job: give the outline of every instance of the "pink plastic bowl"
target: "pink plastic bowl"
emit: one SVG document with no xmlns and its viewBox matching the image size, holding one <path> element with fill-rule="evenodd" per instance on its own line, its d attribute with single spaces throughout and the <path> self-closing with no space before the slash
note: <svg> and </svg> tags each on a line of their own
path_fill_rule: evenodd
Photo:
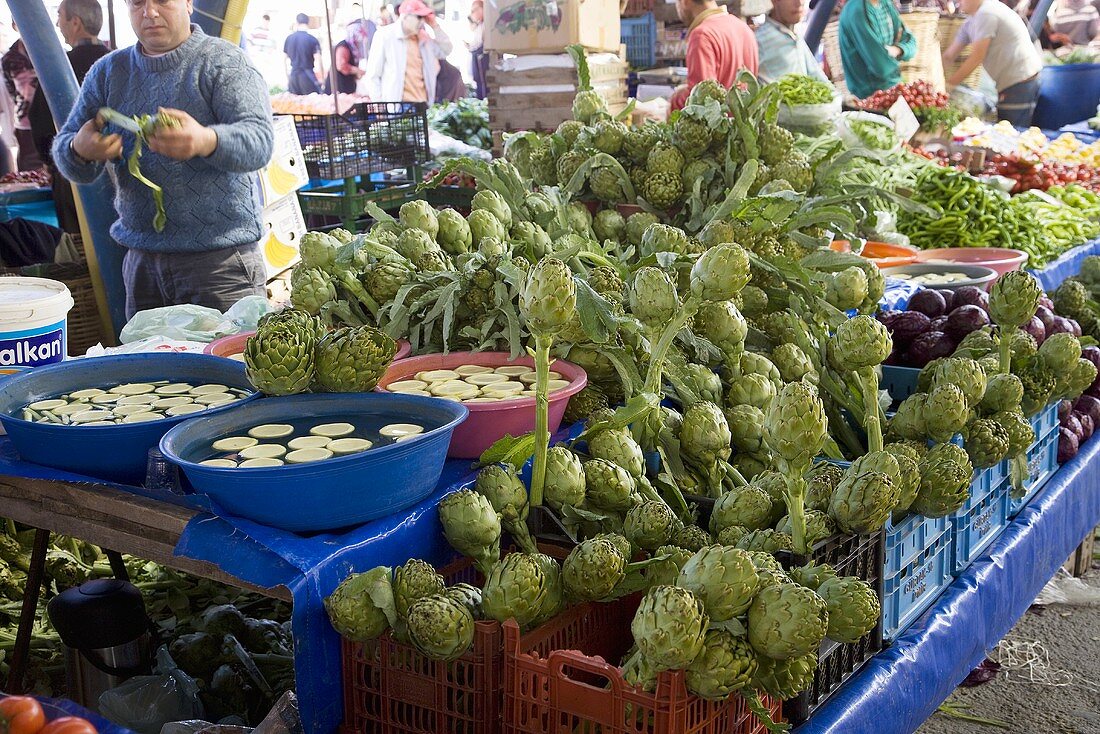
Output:
<svg viewBox="0 0 1100 734">
<path fill-rule="evenodd" d="M 452 436 L 448 456 L 452 458 L 469 459 L 477 458 L 495 442 L 506 435 L 519 436 L 533 431 L 535 426 L 535 399 L 531 397 L 520 397 L 491 403 L 463 403 L 470 410 L 467 419 L 456 428 Z M 390 383 L 413 378 L 418 372 L 441 369 L 451 369 L 466 364 L 493 367 L 512 365 L 526 366 L 534 369 L 534 359 L 528 356 L 522 356 L 512 360 L 507 352 L 459 352 L 445 355 L 433 354 L 408 358 L 392 364 L 380 381 L 377 390 L 384 390 Z M 569 362 L 558 360 L 552 363 L 551 370 L 558 372 L 572 384 L 549 395 L 549 429 L 552 434 L 560 427 L 570 397 L 584 388 L 587 383 L 587 375 L 583 369 Z"/>
<path fill-rule="evenodd" d="M 247 339 L 253 335 L 253 330 L 223 337 L 208 344 L 204 349 L 204 353 L 222 357 L 231 358 L 235 355 L 243 354 Z M 407 357 L 411 352 L 411 344 L 406 340 L 402 339 L 397 342 L 397 352 L 393 361 L 401 360 Z"/>
<path fill-rule="evenodd" d="M 949 261 L 983 266 L 992 269 L 999 275 L 1022 268 L 1029 256 L 1021 251 L 1004 248 L 945 248 L 921 251 L 918 256 L 918 262 L 924 262 L 934 260 Z"/>
</svg>

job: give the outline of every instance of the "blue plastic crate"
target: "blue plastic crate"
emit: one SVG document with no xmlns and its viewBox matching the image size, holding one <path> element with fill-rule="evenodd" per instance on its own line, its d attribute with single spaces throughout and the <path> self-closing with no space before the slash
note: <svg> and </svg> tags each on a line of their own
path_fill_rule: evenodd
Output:
<svg viewBox="0 0 1100 734">
<path fill-rule="evenodd" d="M 912 624 L 952 582 L 952 534 L 945 524 L 942 531 L 927 538 L 927 543 L 920 552 L 913 556 L 895 573 L 884 575 L 882 608 L 883 614 L 883 637 L 888 640 L 894 639 Z M 886 537 L 889 544 L 889 530 Z"/>
<path fill-rule="evenodd" d="M 931 518 L 911 513 L 899 523 L 887 522 L 885 530 L 884 578 L 896 577 L 907 568 L 911 568 L 914 560 L 920 557 L 936 542 L 938 538 L 949 531 L 950 523 L 948 517 Z"/>
<path fill-rule="evenodd" d="M 1011 498 L 1010 513 L 1013 517 L 1023 509 L 1045 485 L 1058 468 L 1057 455 L 1059 436 L 1059 431 L 1057 426 L 1031 446 L 1027 452 L 1028 475 L 1023 496 Z"/>
<path fill-rule="evenodd" d="M 635 18 L 622 18 L 620 22 L 621 30 L 621 43 L 626 46 L 626 58 L 631 67 L 638 68 L 649 68 L 654 66 L 656 62 L 656 52 L 657 32 L 656 21 L 653 13 L 648 13 Z"/>
<path fill-rule="evenodd" d="M 888 391 L 894 403 L 899 403 L 917 391 L 918 376 L 921 370 L 917 368 L 889 365 L 885 365 L 881 367 L 882 374 L 880 380 L 880 389 Z"/>
<path fill-rule="evenodd" d="M 1052 403 L 1033 416 L 1029 419 L 1035 434 L 1038 437 L 1042 437 L 1058 428 L 1059 424 L 1058 413 L 1058 401 Z"/>
<path fill-rule="evenodd" d="M 998 484 L 990 481 L 993 472 L 987 469 L 977 473 L 971 487 L 971 494 L 966 504 L 950 517 L 953 539 L 953 573 L 957 575 L 966 569 L 1000 534 L 1009 522 L 1010 506 L 1010 483 L 1006 476 Z"/>
</svg>

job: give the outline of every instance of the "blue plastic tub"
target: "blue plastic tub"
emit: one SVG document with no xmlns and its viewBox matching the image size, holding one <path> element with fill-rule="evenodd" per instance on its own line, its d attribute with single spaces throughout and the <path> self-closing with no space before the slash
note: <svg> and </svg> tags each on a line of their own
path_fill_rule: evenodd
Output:
<svg viewBox="0 0 1100 734">
<path fill-rule="evenodd" d="M 223 384 L 235 388 L 251 390 L 243 364 L 210 355 L 165 353 L 97 357 L 67 361 L 14 375 L 0 382 L 0 419 L 22 459 L 29 462 L 109 481 L 140 485 L 145 477 L 148 450 L 156 446 L 165 433 L 192 415 L 147 422 L 112 426 L 70 426 L 29 422 L 12 414 L 31 402 L 81 388 L 102 387 L 123 383 L 162 380 Z M 201 413 L 204 421 L 242 406 L 245 400 L 234 404 Z"/>
<path fill-rule="evenodd" d="M 1090 118 L 1096 114 L 1097 102 L 1100 97 L 1100 64 L 1072 64 L 1060 66 L 1045 66 L 1040 75 L 1040 94 L 1031 124 L 1046 129 L 1055 129 Z"/>
<path fill-rule="evenodd" d="M 430 398 L 384 393 L 304 395 L 264 399 L 217 416 L 187 421 L 167 433 L 159 444 L 162 454 L 181 468 L 195 490 L 206 494 L 231 514 L 293 532 L 317 532 L 353 526 L 409 508 L 431 494 L 439 481 L 453 430 L 469 413 L 461 403 Z M 355 454 L 313 463 L 266 468 L 219 468 L 199 465 L 190 460 L 207 451 L 213 438 L 263 424 L 283 422 L 308 416 L 322 422 L 327 416 L 381 416 L 394 422 L 422 422 L 441 425 L 412 439 Z"/>
<path fill-rule="evenodd" d="M 912 624 L 952 582 L 952 535 L 947 527 L 943 526 L 940 532 L 930 537 L 920 552 L 908 559 L 896 573 L 884 575 L 883 588 L 883 637 L 888 640 L 894 639 Z"/>
</svg>

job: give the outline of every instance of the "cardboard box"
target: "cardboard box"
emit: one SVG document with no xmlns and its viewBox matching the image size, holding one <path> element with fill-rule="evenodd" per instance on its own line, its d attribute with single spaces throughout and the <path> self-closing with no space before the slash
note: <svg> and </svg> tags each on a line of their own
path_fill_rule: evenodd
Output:
<svg viewBox="0 0 1100 734">
<path fill-rule="evenodd" d="M 274 140 L 272 160 L 267 167 L 259 172 L 261 207 L 266 207 L 297 191 L 305 185 L 309 179 L 300 142 L 295 127 L 293 115 L 278 115 L 273 118 Z"/>
<path fill-rule="evenodd" d="M 296 264 L 300 259 L 299 242 L 307 230 L 303 214 L 297 196 L 292 194 L 281 199 L 265 207 L 261 215 L 264 231 L 261 248 L 269 280 Z"/>
<path fill-rule="evenodd" d="M 487 0 L 485 11 L 485 48 L 490 51 L 520 54 L 545 53 L 562 53 L 566 46 L 579 43 L 590 51 L 603 51 L 618 52 L 621 44 L 619 5 L 618 0 Z"/>
</svg>

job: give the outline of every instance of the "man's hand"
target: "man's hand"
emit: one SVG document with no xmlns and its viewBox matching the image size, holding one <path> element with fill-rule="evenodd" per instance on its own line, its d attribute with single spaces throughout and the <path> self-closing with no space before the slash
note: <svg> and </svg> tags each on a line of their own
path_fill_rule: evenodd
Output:
<svg viewBox="0 0 1100 734">
<path fill-rule="evenodd" d="M 120 135 L 114 134 L 104 136 L 101 132 L 107 123 L 98 115 L 94 119 L 87 121 L 78 131 L 71 143 L 73 152 L 78 156 L 86 161 L 101 162 L 120 158 L 123 153 L 122 143 Z"/>
<path fill-rule="evenodd" d="M 157 153 L 176 160 L 185 161 L 200 157 L 207 157 L 216 150 L 218 142 L 216 132 L 200 124 L 186 112 L 174 109 L 160 108 L 159 114 L 174 118 L 178 124 L 173 126 L 160 126 L 148 140 L 150 149 Z"/>
<path fill-rule="evenodd" d="M 887 45 L 886 49 L 891 58 L 898 59 L 902 56 L 903 51 L 899 46 L 891 45 Z"/>
</svg>

